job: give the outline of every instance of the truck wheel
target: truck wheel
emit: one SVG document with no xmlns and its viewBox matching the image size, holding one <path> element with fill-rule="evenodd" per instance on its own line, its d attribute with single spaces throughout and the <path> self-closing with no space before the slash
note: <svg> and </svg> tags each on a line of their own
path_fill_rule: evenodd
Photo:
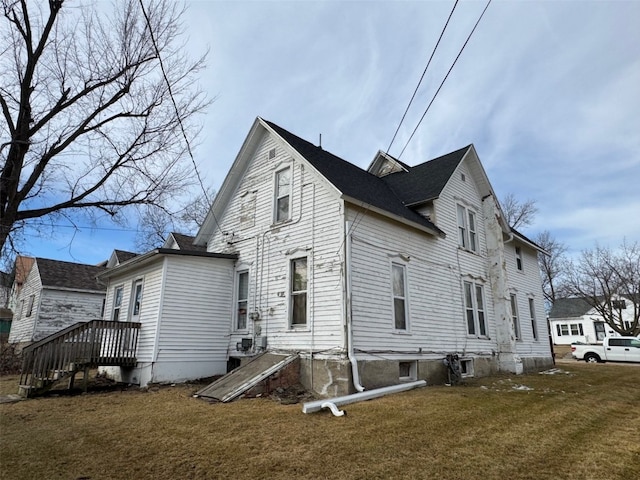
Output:
<svg viewBox="0 0 640 480">
<path fill-rule="evenodd" d="M 585 362 L 590 363 L 599 363 L 601 360 L 598 355 L 597 355 L 593 353 L 589 353 L 584 356 L 584 358 Z"/>
</svg>

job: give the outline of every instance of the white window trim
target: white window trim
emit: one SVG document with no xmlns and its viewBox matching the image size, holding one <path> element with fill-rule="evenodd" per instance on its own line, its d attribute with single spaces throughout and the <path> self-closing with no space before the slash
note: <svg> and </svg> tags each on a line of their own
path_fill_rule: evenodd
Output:
<svg viewBox="0 0 640 480">
<path fill-rule="evenodd" d="M 391 301 L 392 323 L 392 328 L 395 333 L 405 334 L 410 333 L 410 316 L 409 299 L 408 276 L 408 271 L 406 263 L 395 260 L 390 263 L 390 281 Z M 403 329 L 396 328 L 395 309 L 395 302 L 396 296 L 393 287 L 393 269 L 395 265 L 402 268 L 403 275 L 404 297 L 402 297 L 404 301 L 405 324 L 405 328 Z"/>
<path fill-rule="evenodd" d="M 477 229 L 477 222 L 478 216 L 475 210 L 468 207 L 460 203 L 456 203 L 456 219 L 457 231 L 458 247 L 470 252 L 478 253 L 479 249 Z M 470 218 L 473 218 L 473 231 L 471 228 Z"/>
<path fill-rule="evenodd" d="M 516 270 L 522 272 L 524 272 L 524 261 L 522 253 L 522 248 L 518 246 L 515 246 L 514 249 L 515 253 L 516 265 Z"/>
<path fill-rule="evenodd" d="M 124 303 L 124 285 L 123 284 L 114 286 L 111 310 L 111 321 L 125 321 L 121 319 L 122 308 L 122 304 Z M 117 297 L 116 292 L 121 289 L 121 298 L 120 305 L 116 306 L 116 299 Z M 115 314 L 117 308 L 118 312 L 118 320 L 115 319 Z"/>
<path fill-rule="evenodd" d="M 241 332 L 245 333 L 248 331 L 249 321 L 249 310 L 250 284 L 251 277 L 249 268 L 240 268 L 235 271 L 234 293 L 233 297 L 234 305 L 234 309 L 232 330 L 235 332 Z M 241 301 L 239 297 L 239 285 L 240 275 L 247 273 L 247 282 L 246 313 L 245 328 L 238 328 L 238 322 L 239 302 Z"/>
<path fill-rule="evenodd" d="M 530 316 L 531 320 L 532 334 L 534 341 L 539 341 L 539 335 L 536 314 L 535 303 L 535 299 L 532 297 L 528 297 L 529 308 Z"/>
<path fill-rule="evenodd" d="M 35 301 L 35 294 L 31 294 L 28 298 L 26 313 L 25 317 L 31 317 L 33 314 L 33 309 Z"/>
<path fill-rule="evenodd" d="M 489 338 L 488 325 L 487 305 L 484 284 L 468 279 L 463 279 L 462 293 L 463 297 L 464 317 L 464 322 L 466 334 L 467 336 L 477 338 Z M 467 315 L 467 310 L 473 310 L 473 316 L 475 333 L 470 333 Z M 472 305 L 467 305 L 466 285 L 468 284 L 471 288 L 471 299 Z M 481 333 L 479 312 L 483 312 L 484 322 L 484 326 L 485 334 Z M 482 311 L 478 307 L 478 287 L 481 291 L 482 299 Z"/>
<path fill-rule="evenodd" d="M 308 330 L 309 328 L 310 314 L 310 266 L 309 255 L 304 255 L 302 256 L 292 256 L 287 259 L 288 263 L 287 284 L 287 316 L 288 328 L 293 331 Z M 293 291 L 293 261 L 306 259 L 307 269 L 307 283 L 305 292 L 306 296 L 306 301 L 305 324 L 293 324 L 293 302 L 294 298 Z"/>
<path fill-rule="evenodd" d="M 128 308 L 128 320 L 132 321 L 134 313 L 136 299 L 135 296 L 136 292 L 136 288 L 139 284 L 141 288 L 141 294 L 139 310 L 138 315 L 139 316 L 142 309 L 142 303 L 144 295 L 144 278 L 137 278 L 132 282 L 130 300 Z"/>
<path fill-rule="evenodd" d="M 293 165 L 286 165 L 280 167 L 274 171 L 273 180 L 273 224 L 280 224 L 290 221 L 292 217 L 293 180 Z M 286 170 L 289 170 L 289 193 L 286 195 L 279 196 L 278 175 Z M 278 200 L 286 196 L 289 197 L 287 218 L 278 220 Z"/>
<path fill-rule="evenodd" d="M 520 320 L 519 309 L 517 297 L 516 293 L 510 293 L 510 301 L 511 317 L 514 330 L 514 334 L 516 341 L 522 341 L 522 332 Z"/>
</svg>

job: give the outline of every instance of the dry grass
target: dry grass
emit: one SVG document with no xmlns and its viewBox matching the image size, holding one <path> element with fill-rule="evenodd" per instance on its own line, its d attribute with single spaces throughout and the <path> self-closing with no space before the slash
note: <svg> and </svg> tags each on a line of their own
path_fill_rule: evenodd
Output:
<svg viewBox="0 0 640 480">
<path fill-rule="evenodd" d="M 0 477 L 4 479 L 214 479 L 218 478 L 381 479 L 395 478 L 468 479 L 640 479 L 640 367 L 618 365 L 590 365 L 573 363 L 559 365 L 566 373 L 546 375 L 505 376 L 475 380 L 462 387 L 429 387 L 347 406 L 348 416 L 337 418 L 326 412 L 304 415 L 299 405 L 280 405 L 268 399 L 241 400 L 230 404 L 211 404 L 191 397 L 194 386 L 163 387 L 156 391 L 120 391 L 79 396 L 36 399 L 13 404 L 0 405 Z"/>
</svg>

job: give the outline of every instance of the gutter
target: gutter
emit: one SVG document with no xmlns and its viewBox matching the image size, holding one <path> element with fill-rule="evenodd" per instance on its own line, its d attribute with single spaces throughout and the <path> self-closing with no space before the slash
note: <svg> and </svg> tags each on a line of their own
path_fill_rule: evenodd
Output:
<svg viewBox="0 0 640 480">
<path fill-rule="evenodd" d="M 346 298 L 347 341 L 347 351 L 349 360 L 351 365 L 353 384 L 354 388 L 359 392 L 363 392 L 365 388 L 360 382 L 357 361 L 355 357 L 353 343 L 352 317 L 351 298 L 351 251 L 352 239 L 350 231 L 352 222 L 345 222 L 345 242 Z"/>
<path fill-rule="evenodd" d="M 317 412 L 325 408 L 329 408 L 335 416 L 341 416 L 346 413 L 336 407 L 348 404 L 372 399 L 391 394 L 426 386 L 426 380 L 417 381 L 384 387 L 376 389 L 335 398 L 331 399 L 326 399 L 304 403 L 302 410 L 304 414 Z"/>
</svg>

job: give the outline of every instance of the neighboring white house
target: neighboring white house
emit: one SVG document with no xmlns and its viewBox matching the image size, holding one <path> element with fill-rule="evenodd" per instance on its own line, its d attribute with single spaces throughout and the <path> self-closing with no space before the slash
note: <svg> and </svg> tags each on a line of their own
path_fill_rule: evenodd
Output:
<svg viewBox="0 0 640 480">
<path fill-rule="evenodd" d="M 14 306 L 13 317 L 9 339 L 10 343 L 26 344 L 39 340 L 64 328 L 79 322 L 85 322 L 101 318 L 105 292 L 105 286 L 96 280 L 96 275 L 105 269 L 104 267 L 39 258 L 35 258 L 21 287 Z"/>
<path fill-rule="evenodd" d="M 211 253 L 163 248 L 125 262 L 100 276 L 108 282 L 105 318 L 112 317 L 115 303 L 130 319 L 138 286 L 145 292 L 140 305 L 140 367 L 132 372 L 122 371 L 113 375 L 143 384 L 147 381 L 173 380 L 153 373 L 163 359 L 177 362 L 186 359 L 179 379 L 226 373 L 225 365 L 265 350 L 300 354 L 302 383 L 323 395 L 336 395 L 416 379 L 438 382 L 447 378 L 442 358 L 451 352 L 460 355 L 465 375 L 483 375 L 499 371 L 520 372 L 546 367 L 552 364 L 537 257 L 540 247 L 507 226 L 493 189 L 472 145 L 413 167 L 379 151 L 367 172 L 269 122 L 258 117 L 254 123 L 194 242 Z M 207 368 L 196 367 L 197 362 L 207 363 Z M 177 371 L 175 364 L 165 372 Z"/>
<path fill-rule="evenodd" d="M 604 318 L 588 303 L 585 298 L 561 298 L 555 301 L 549 314 L 549 323 L 554 345 L 567 345 L 578 342 L 587 343 L 594 343 L 601 342 L 607 336 L 618 336 L 619 334 L 605 322 Z M 633 303 L 622 297 L 615 301 L 620 303 L 622 319 L 628 329 L 633 319 Z"/>
</svg>

